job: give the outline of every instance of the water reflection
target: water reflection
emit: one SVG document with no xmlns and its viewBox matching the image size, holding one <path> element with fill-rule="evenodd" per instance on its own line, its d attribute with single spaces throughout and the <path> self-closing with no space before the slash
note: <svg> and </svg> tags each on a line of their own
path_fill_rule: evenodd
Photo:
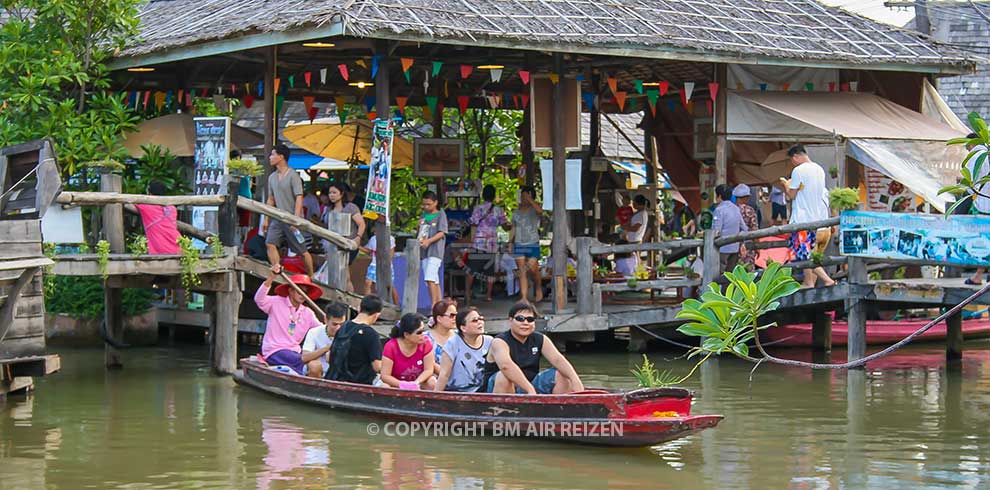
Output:
<svg viewBox="0 0 990 490">
<path fill-rule="evenodd" d="M 687 385 L 699 393 L 693 411 L 726 415 L 718 429 L 646 450 L 606 449 L 539 441 L 368 437 L 367 423 L 384 421 L 279 399 L 210 376 L 204 367 L 206 352 L 169 349 L 131 351 L 123 372 L 103 373 L 100 351 L 63 352 L 63 372 L 39 382 L 36 396 L 17 398 L 0 407 L 0 488 L 328 488 L 440 488 L 475 489 L 582 488 L 668 488 L 682 490 L 717 488 L 874 488 L 989 487 L 990 348 L 968 348 L 958 370 L 947 370 L 942 349 L 911 349 L 857 372 L 818 372 L 763 364 L 750 379 L 751 364 L 725 358 L 705 365 Z M 577 368 L 596 384 L 631 388 L 630 368 L 641 358 L 621 354 L 569 355 Z M 686 372 L 690 361 L 659 353 L 649 356 L 665 368 Z M 786 357 L 799 358 L 803 354 L 787 351 Z"/>
</svg>

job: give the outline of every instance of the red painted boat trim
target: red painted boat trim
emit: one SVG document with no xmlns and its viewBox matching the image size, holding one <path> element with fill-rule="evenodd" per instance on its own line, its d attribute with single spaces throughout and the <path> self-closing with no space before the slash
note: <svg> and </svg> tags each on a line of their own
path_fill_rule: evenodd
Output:
<svg viewBox="0 0 990 490">
<path fill-rule="evenodd" d="M 896 343 L 927 324 L 931 320 L 922 319 L 918 320 L 884 321 L 868 321 L 866 330 L 867 344 L 874 345 L 887 345 Z M 781 347 L 812 347 L 812 324 L 795 324 L 774 327 L 761 331 L 760 338 L 762 342 Z M 990 319 L 974 319 L 963 321 L 963 333 L 965 340 L 990 337 Z M 915 339 L 915 341 L 926 342 L 944 341 L 946 337 L 946 325 L 943 321 Z M 843 346 L 847 345 L 848 326 L 847 322 L 834 321 L 832 327 L 832 346 Z"/>
</svg>

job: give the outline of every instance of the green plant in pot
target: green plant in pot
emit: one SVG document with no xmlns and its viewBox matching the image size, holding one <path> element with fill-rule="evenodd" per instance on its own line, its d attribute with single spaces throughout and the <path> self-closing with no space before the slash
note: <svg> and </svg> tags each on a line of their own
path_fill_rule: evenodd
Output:
<svg viewBox="0 0 990 490">
<path fill-rule="evenodd" d="M 847 210 L 857 209 L 859 204 L 859 193 L 857 189 L 849 188 L 838 188 L 830 190 L 829 194 L 829 203 L 831 208 L 835 211 L 840 213 Z"/>
<path fill-rule="evenodd" d="M 839 168 L 834 165 L 829 168 L 829 174 L 831 178 L 836 179 L 839 177 Z"/>
<path fill-rule="evenodd" d="M 254 177 L 262 174 L 265 168 L 255 160 L 247 159 L 233 159 L 228 162 L 227 169 L 230 175 L 237 177 Z"/>
<path fill-rule="evenodd" d="M 122 173 L 126 168 L 124 164 L 118 161 L 110 159 L 104 159 L 102 160 L 96 160 L 87 162 L 83 165 L 88 169 L 91 169 L 101 174 L 114 173 Z"/>
</svg>

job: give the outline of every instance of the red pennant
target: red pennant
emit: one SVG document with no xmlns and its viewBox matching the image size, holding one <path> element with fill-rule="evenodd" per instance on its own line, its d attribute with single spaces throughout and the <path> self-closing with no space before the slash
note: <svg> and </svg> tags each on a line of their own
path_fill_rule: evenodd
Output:
<svg viewBox="0 0 990 490">
<path fill-rule="evenodd" d="M 660 96 L 662 96 L 666 95 L 669 90 L 670 85 L 669 82 L 665 81 L 662 81 L 658 82 L 658 87 Z"/>
<path fill-rule="evenodd" d="M 201 97 L 207 97 L 208 91 L 208 89 L 204 88 L 202 89 L 201 90 Z"/>
<path fill-rule="evenodd" d="M 627 91 L 619 91 L 614 94 L 615 98 L 620 111 L 624 110 L 624 107 L 627 95 Z"/>
<path fill-rule="evenodd" d="M 788 91 L 790 87 L 790 85 L 789 83 L 786 83 L 782 84 L 782 90 L 784 91 Z"/>
<path fill-rule="evenodd" d="M 236 94 L 236 86 L 235 84 L 231 84 L 231 94 L 232 96 Z"/>
<path fill-rule="evenodd" d="M 400 58 L 402 69 L 404 73 L 409 71 L 409 70 L 412 66 L 414 62 L 414 58 Z"/>
<path fill-rule="evenodd" d="M 466 112 L 470 100 L 469 96 L 458 96 L 457 101 L 459 109 L 462 114 Z"/>
<path fill-rule="evenodd" d="M 686 109 L 688 106 L 688 101 L 686 98 L 686 91 L 682 90 L 679 92 L 682 103 Z"/>
<path fill-rule="evenodd" d="M 144 95 L 143 104 L 143 105 L 146 110 L 150 97 L 151 93 L 150 91 L 146 91 Z"/>
<path fill-rule="evenodd" d="M 318 108 L 314 107 L 309 107 L 307 111 L 309 119 L 310 122 L 314 122 L 313 121 L 316 117 L 318 113 Z"/>
<path fill-rule="evenodd" d="M 710 98 L 712 100 L 716 100 L 717 95 L 719 88 L 719 84 L 715 82 L 708 83 Z"/>
<path fill-rule="evenodd" d="M 849 91 L 849 83 L 847 82 L 843 82 L 840 86 L 840 91 L 845 92 Z"/>
<path fill-rule="evenodd" d="M 366 113 L 368 120 L 372 121 L 376 119 L 377 119 L 377 111 L 370 111 Z"/>
<path fill-rule="evenodd" d="M 248 94 L 244 96 L 242 100 L 243 100 L 244 106 L 247 108 L 251 108 L 252 105 L 255 99 L 255 98 L 252 94 L 248 93 Z"/>
<path fill-rule="evenodd" d="M 305 109 L 306 107 L 307 114 L 310 113 L 315 101 L 315 96 L 304 96 L 303 98 Z"/>
<path fill-rule="evenodd" d="M 523 109 L 527 108 L 530 97 L 529 95 L 523 94 L 520 97 L 522 101 L 522 105 Z"/>
<path fill-rule="evenodd" d="M 469 77 L 473 70 L 473 67 L 469 65 L 461 65 L 460 67 L 460 71 L 462 79 L 465 79 Z"/>
<path fill-rule="evenodd" d="M 607 83 L 612 93 L 615 94 L 617 91 L 617 79 L 614 77 L 608 77 L 607 79 Z"/>
<path fill-rule="evenodd" d="M 192 89 L 185 94 L 185 104 L 187 108 L 192 106 L 192 98 L 193 94 L 192 93 Z"/>
<path fill-rule="evenodd" d="M 835 90 L 835 82 L 828 82 L 829 93 L 830 92 L 834 92 Z"/>
<path fill-rule="evenodd" d="M 404 115 L 405 108 L 408 100 L 408 97 L 402 96 L 396 96 L 395 98 L 400 114 Z"/>
<path fill-rule="evenodd" d="M 305 72 L 304 75 L 304 80 L 307 86 L 307 87 L 311 86 L 312 74 L 312 72 Z"/>
<path fill-rule="evenodd" d="M 346 64 L 338 64 L 338 69 L 342 77 L 345 81 L 349 81 L 349 77 L 348 68 Z"/>
<path fill-rule="evenodd" d="M 519 69 L 518 74 L 524 85 L 528 85 L 530 78 L 530 72 L 526 70 L 520 70 Z"/>
</svg>

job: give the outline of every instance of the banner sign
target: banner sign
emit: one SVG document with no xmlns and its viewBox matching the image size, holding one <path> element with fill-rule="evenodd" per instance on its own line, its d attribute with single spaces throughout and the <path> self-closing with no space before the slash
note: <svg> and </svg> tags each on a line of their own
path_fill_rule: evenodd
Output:
<svg viewBox="0 0 990 490">
<path fill-rule="evenodd" d="M 918 201 L 917 196 L 903 185 L 880 172 L 872 168 L 864 166 L 866 187 L 867 209 L 871 211 L 906 213 L 914 211 Z"/>
<path fill-rule="evenodd" d="M 990 217 L 955 215 L 947 219 L 940 215 L 926 214 L 886 213 L 863 211 L 847 211 L 842 214 L 840 222 L 841 240 L 841 254 L 882 259 L 909 259 L 934 261 L 960 265 L 981 266 L 990 265 Z"/>
<path fill-rule="evenodd" d="M 230 138 L 230 118 L 224 117 L 196 117 L 194 121 L 195 130 L 194 163 L 195 172 L 193 186 L 196 195 L 216 195 L 222 193 L 227 162 L 229 158 Z"/>
<path fill-rule="evenodd" d="M 389 219 L 389 204 L 391 171 L 393 151 L 394 129 L 393 122 L 389 120 L 376 119 L 374 126 L 374 131 L 371 152 L 371 162 L 369 162 L 369 175 L 365 206 L 363 216 L 371 220 L 377 220 L 379 215 L 384 215 L 387 223 Z"/>
</svg>

